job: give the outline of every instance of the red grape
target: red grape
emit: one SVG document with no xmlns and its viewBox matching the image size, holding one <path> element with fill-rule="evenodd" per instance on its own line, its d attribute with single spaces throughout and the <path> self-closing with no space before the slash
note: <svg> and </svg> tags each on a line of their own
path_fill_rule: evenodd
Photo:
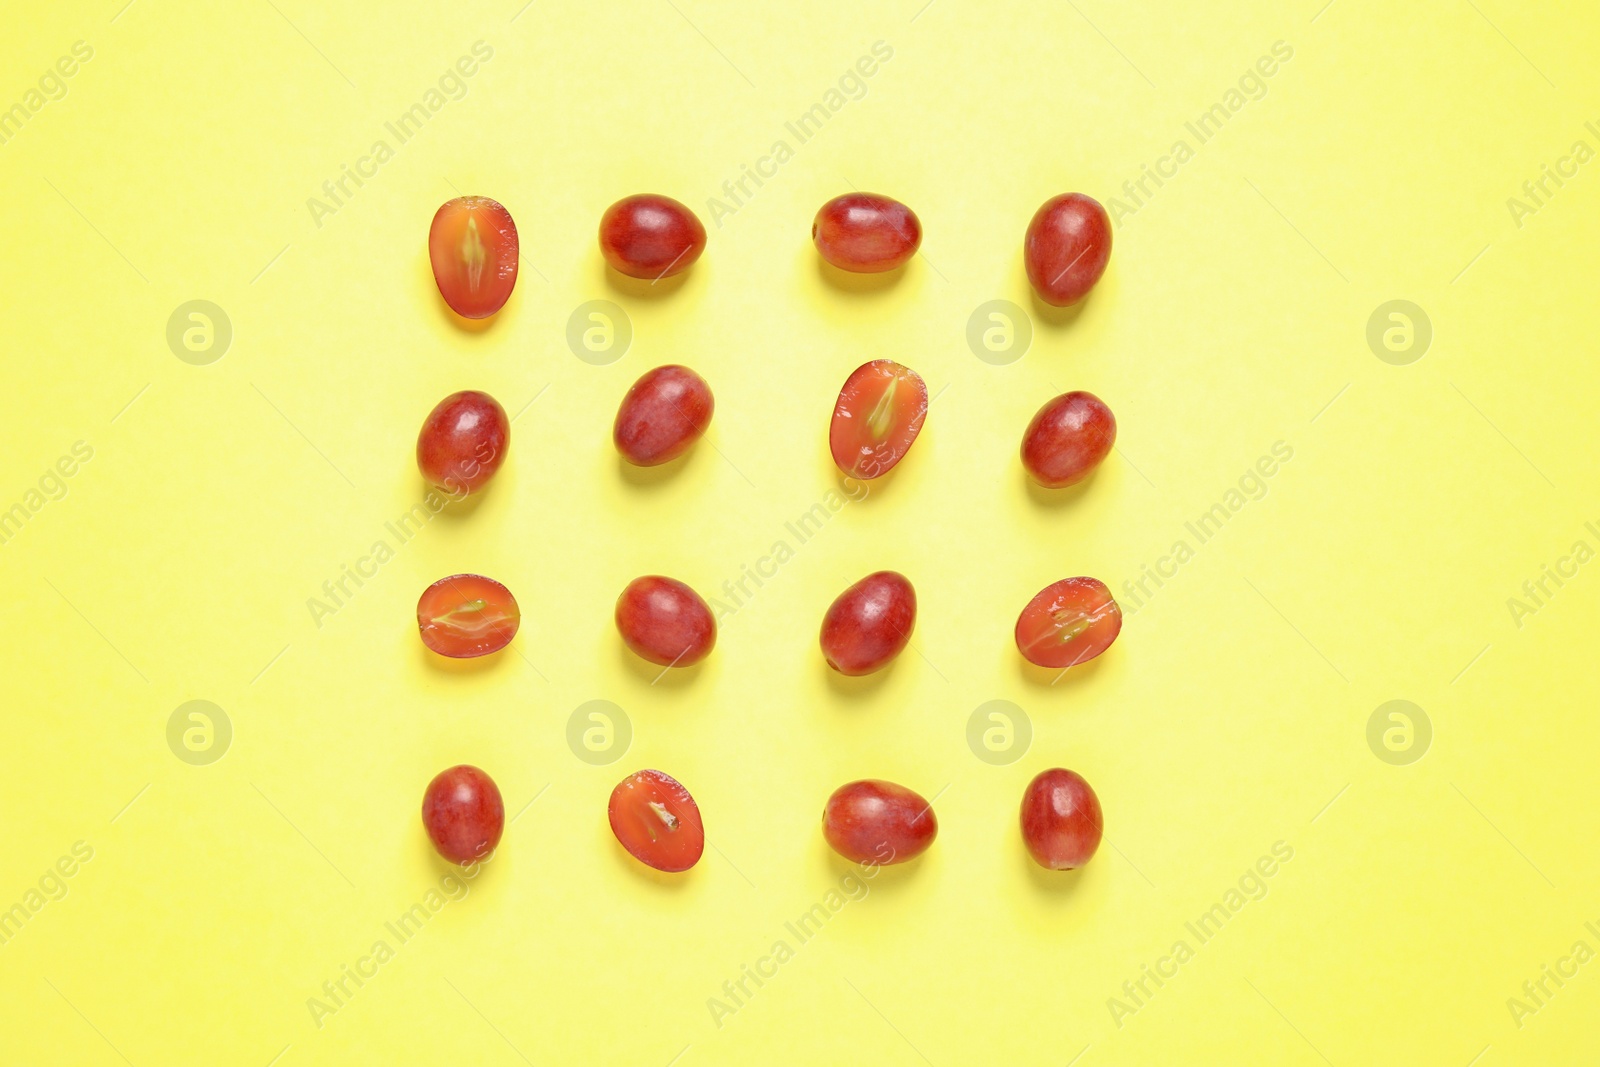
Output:
<svg viewBox="0 0 1600 1067">
<path fill-rule="evenodd" d="M 853 862 L 883 866 L 909 861 L 924 852 L 933 842 L 937 834 L 937 821 L 929 803 L 912 790 L 888 781 L 869 779 L 849 783 L 835 790 L 826 803 L 823 815 L 823 834 L 833 850 Z"/>
<path fill-rule="evenodd" d="M 1103 582 L 1090 577 L 1073 577 L 1060 580 L 1040 591 L 1022 610 L 1015 628 L 1015 640 L 1020 652 L 1030 663 L 1049 668 L 1067 668 L 1086 662 L 1103 653 L 1115 640 L 1123 623 L 1120 608 Z"/>
<path fill-rule="evenodd" d="M 1096 794 L 1082 776 L 1070 770 L 1056 768 L 1041 772 L 1031 781 L 1024 794 L 1020 815 L 1022 834 L 1030 855 L 1042 866 L 1051 870 L 1068 870 L 1082 867 L 1093 857 L 1102 839 L 1103 815 Z"/>
<path fill-rule="evenodd" d="M 468 765 L 458 765 L 441 772 L 428 784 L 422 807 L 422 819 L 427 832 L 439 854 L 449 861 L 464 865 L 486 858 L 498 844 L 504 828 L 504 809 L 501 794 L 492 779 L 481 769 Z"/>
<path fill-rule="evenodd" d="M 482 196 L 466 196 L 447 201 L 436 213 L 429 232 L 429 254 L 435 281 L 447 305 L 458 314 L 469 319 L 483 319 L 499 311 L 511 294 L 516 281 L 519 263 L 519 241 L 516 227 L 508 211 L 496 201 Z"/>
<path fill-rule="evenodd" d="M 886 474 L 907 454 L 922 428 L 929 404 L 926 384 L 914 370 L 885 358 L 865 363 L 849 376 L 839 395 L 830 425 L 829 442 L 834 462 L 844 474 L 868 481 Z"/>
<path fill-rule="evenodd" d="M 618 840 L 633 857 L 655 869 L 668 872 L 682 872 L 694 866 L 703 854 L 705 836 L 700 811 L 690 793 L 675 779 L 657 770 L 642 770 L 627 777 L 614 788 L 608 806 L 610 827 Z"/>
<path fill-rule="evenodd" d="M 1109 408 L 1096 395 L 1083 391 L 1073 391 L 1056 397 L 1041 408 L 1030 423 L 1022 440 L 1021 453 L 1024 466 L 1034 480 L 1046 488 L 1062 488 L 1081 482 L 1105 459 L 1115 443 L 1116 422 Z"/>
<path fill-rule="evenodd" d="M 520 611 L 514 598 L 506 587 L 493 579 L 473 574 L 460 574 L 439 580 L 425 589 L 418 603 L 417 616 L 422 641 L 433 652 L 452 658 L 473 658 L 499 651 L 511 641 L 520 626 Z"/>
<path fill-rule="evenodd" d="M 419 469 L 430 484 L 447 490 L 453 495 L 464 495 L 478 489 L 492 477 L 504 461 L 509 441 L 510 423 L 502 406 L 486 393 L 469 390 L 455 393 L 442 400 L 428 415 L 419 434 L 416 450 Z"/>
<path fill-rule="evenodd" d="M 637 194 L 618 201 L 608 208 L 601 218 L 599 237 L 603 257 L 612 268 L 631 277 L 654 280 L 681 273 L 696 261 L 705 247 L 707 233 L 700 221 L 688 207 L 674 199 L 656 194 Z"/>
<path fill-rule="evenodd" d="M 716 622 L 706 602 L 685 583 L 661 576 L 643 576 L 632 581 L 618 598 L 615 610 L 616 625 L 627 646 L 636 654 L 652 663 L 665 666 L 687 667 L 704 659 L 713 649 L 716 639 Z"/>
<path fill-rule="evenodd" d="M 832 604 L 823 619 L 820 642 L 829 666 L 843 674 L 853 676 L 869 674 L 883 668 L 907 646 L 914 627 L 917 607 L 915 591 L 908 579 L 895 571 L 878 571 L 849 586 Z"/>
<path fill-rule="evenodd" d="M 832 265 L 846 271 L 862 273 L 886 272 L 901 266 L 915 254 L 921 242 L 921 222 L 909 207 L 891 198 L 869 193 L 852 193 L 835 197 L 820 208 L 813 223 L 812 236 L 821 256 Z"/>
<path fill-rule="evenodd" d="M 1107 267 L 1112 247 L 1112 229 L 1109 217 L 1099 202 L 1083 194 L 1072 193 L 1053 197 L 1042 205 L 1031 220 L 1025 237 L 1024 260 L 1031 285 L 1042 300 L 1054 306 L 1071 306 L 1084 298 L 1099 280 Z"/>
<path fill-rule="evenodd" d="M 713 413 L 714 399 L 708 384 L 694 371 L 680 365 L 666 365 L 647 372 L 629 389 L 620 406 L 613 428 L 614 443 L 625 459 L 638 466 L 653 466 L 665 463 L 679 456 L 704 434 Z"/>
</svg>

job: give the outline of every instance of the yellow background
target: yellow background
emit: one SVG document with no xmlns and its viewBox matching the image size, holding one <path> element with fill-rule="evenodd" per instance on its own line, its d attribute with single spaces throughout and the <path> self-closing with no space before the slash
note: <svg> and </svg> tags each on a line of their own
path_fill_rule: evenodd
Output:
<svg viewBox="0 0 1600 1067">
<path fill-rule="evenodd" d="M 19 902 L 78 840 L 95 853 L 0 951 L 0 1059 L 8 1064 L 709 1063 L 1576 1064 L 1595 1047 L 1600 963 L 1589 962 L 1519 1027 L 1505 1003 L 1599 924 L 1594 653 L 1599 568 L 1584 568 L 1518 628 L 1505 602 L 1582 539 L 1598 549 L 1594 256 L 1600 164 L 1588 163 L 1519 227 L 1505 204 L 1600 119 L 1592 7 L 1485 0 L 1116 3 L 831 2 L 788 11 L 708 0 L 330 5 L 293 0 L 12 5 L 0 43 L 0 105 L 17 101 L 80 39 L 95 55 L 0 151 L 7 387 L 0 399 L 6 509 L 81 439 L 94 455 L 0 550 L 6 688 L 0 909 Z M 704 667 L 660 680 L 622 651 L 610 619 L 615 594 L 638 573 L 670 573 L 714 597 L 838 484 L 824 444 L 830 405 L 849 370 L 879 356 L 915 366 L 938 397 L 911 457 L 867 498 L 844 507 L 731 618 Z M 1078 315 L 1047 314 L 1028 295 L 1019 244 L 1036 205 L 1067 189 L 1111 200 L 1281 40 L 1294 57 L 1136 213 L 1121 219 L 1108 275 Z M 1128 621 L 1110 653 L 1058 683 L 1023 670 L 1010 637 L 1019 607 L 1057 577 L 1139 578 L 1279 440 L 1294 457 Z M 936 797 L 941 837 L 922 861 L 882 873 L 719 1027 L 706 1007 L 847 872 L 821 842 L 817 813 L 834 786 L 880 775 Z M 306 605 L 420 496 L 413 435 L 438 398 L 472 386 L 519 412 L 508 462 L 477 508 L 433 520 L 319 629 Z M 319 1029 L 306 1005 L 447 874 L 418 825 L 424 783 L 461 760 L 489 769 L 514 815 L 496 860 Z M 424 254 L 430 216 L 456 192 L 496 196 L 517 219 L 525 263 L 513 299 L 487 330 L 464 331 L 441 310 Z M 665 476 L 623 472 L 607 437 L 619 396 L 643 370 L 675 360 L 697 368 L 718 397 L 708 439 Z M 822 611 L 846 584 L 879 567 L 910 575 L 922 602 L 914 652 L 861 685 L 831 678 L 814 643 Z M 818 204 L 854 186 L 900 197 L 921 215 L 925 252 L 888 286 L 850 286 L 819 271 L 807 229 Z M 593 234 L 605 206 L 636 190 L 675 195 L 708 221 L 707 253 L 682 282 L 645 295 L 607 279 Z M 693 790 L 715 847 L 686 878 L 655 878 L 619 851 L 603 817 L 611 786 L 638 767 L 662 767 Z M 1087 487 L 1058 499 L 1029 491 L 1015 454 L 1022 427 L 1048 397 L 1074 387 L 1102 395 L 1119 418 L 1119 449 Z M 426 583 L 465 570 L 504 580 L 525 612 L 515 650 L 462 670 L 428 659 L 415 635 L 414 602 Z M 1109 842 L 1083 873 L 1048 877 L 1028 863 L 1014 823 L 1023 784 L 1054 764 L 1086 774 L 1105 807 Z M 480 39 L 494 56 L 320 227 L 306 205 Z M 1294 857 L 1120 1027 L 1107 1006 L 1280 840 Z M 192 298 L 225 308 L 235 336 L 220 362 L 192 367 L 167 348 L 167 317 Z M 192 698 L 221 705 L 235 734 L 220 762 L 190 767 L 166 746 L 168 716 Z M 633 747 L 609 767 L 582 763 L 565 743 L 572 709 L 599 698 L 626 709 Z M 1394 367 L 1367 347 L 1368 316 L 1394 298 L 1425 308 L 1435 337 L 1420 361 Z M 624 307 L 634 340 L 619 362 L 591 366 L 567 348 L 567 318 L 589 299 Z M 1425 709 L 1434 739 L 1419 762 L 1392 767 L 1368 749 L 1367 719 L 1394 698 Z M 967 345 L 968 316 L 995 298 L 1027 310 L 1034 340 L 1018 362 L 986 364 Z M 972 710 L 999 698 L 1024 709 L 1032 748 L 1005 767 L 979 761 L 965 740 Z M 808 143 L 785 131 L 879 40 L 894 53 Z M 794 156 L 718 226 L 705 203 L 782 138 Z"/>
</svg>

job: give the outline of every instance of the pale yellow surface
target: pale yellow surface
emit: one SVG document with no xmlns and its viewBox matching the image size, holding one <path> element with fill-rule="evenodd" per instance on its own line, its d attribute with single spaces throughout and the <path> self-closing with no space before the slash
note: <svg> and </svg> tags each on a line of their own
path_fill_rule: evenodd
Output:
<svg viewBox="0 0 1600 1067">
<path fill-rule="evenodd" d="M 1578 1064 L 1593 1056 L 1597 1026 L 1600 949 L 1595 651 L 1600 566 L 1582 566 L 1518 625 L 1506 601 L 1596 533 L 1595 256 L 1600 163 L 1560 163 L 1600 116 L 1593 6 L 1481 0 L 1177 3 L 826 2 L 788 13 L 726 2 L 330 4 L 291 0 L 12 4 L 0 42 L 0 106 L 10 106 L 81 39 L 94 53 L 0 148 L 6 377 L 0 505 L 28 515 L 0 548 L 5 673 L 0 906 L 27 916 L 0 948 L 0 1061 L 9 1064 L 1030 1064 Z M 479 507 L 430 521 L 319 627 L 307 605 L 421 495 L 413 435 L 438 398 L 474 386 L 518 412 L 509 460 Z M 880 356 L 918 368 L 938 398 L 907 462 L 801 544 L 785 526 L 839 489 L 824 437 L 834 395 L 851 368 Z M 1030 299 L 1019 252 L 1028 217 L 1052 193 L 1080 189 L 1108 202 L 1183 138 L 1194 155 L 1118 226 L 1109 273 L 1079 315 L 1047 314 Z M 941 837 L 921 862 L 884 872 L 802 944 L 787 928 L 849 873 L 821 841 L 817 813 L 835 785 L 883 776 L 935 797 Z M 487 330 L 464 331 L 441 309 L 424 254 L 430 216 L 457 191 L 498 197 L 518 221 L 525 260 L 514 298 Z M 494 861 L 403 945 L 385 927 L 442 883 L 417 815 L 425 782 L 463 760 L 490 770 L 516 819 Z M 638 573 L 669 573 L 718 598 L 749 569 L 765 568 L 702 668 L 661 679 L 623 651 L 610 619 L 614 597 Z M 718 397 L 710 435 L 677 469 L 645 478 L 622 471 L 608 437 L 618 398 L 642 371 L 674 360 L 703 372 Z M 808 228 L 817 206 L 853 186 L 901 197 L 922 216 L 925 252 L 890 284 L 851 288 L 819 271 Z M 921 598 L 914 652 L 862 685 L 831 678 L 815 644 L 821 613 L 846 584 L 879 567 L 910 575 Z M 707 220 L 709 248 L 686 278 L 645 295 L 607 279 L 593 234 L 605 206 L 636 190 L 675 195 Z M 1023 670 L 1010 636 L 1018 609 L 1050 580 L 1100 575 L 1130 610 L 1113 650 L 1060 682 Z M 686 878 L 654 878 L 618 849 L 604 821 L 608 791 L 639 767 L 664 768 L 694 791 L 714 846 Z M 1015 453 L 1023 426 L 1046 398 L 1073 387 L 1102 395 L 1119 418 L 1119 449 L 1087 487 L 1058 500 L 1028 489 Z M 453 670 L 423 652 L 412 612 L 425 584 L 461 570 L 499 577 L 525 611 L 514 652 Z M 1109 842 L 1083 873 L 1048 877 L 1025 858 L 1015 823 L 1023 785 L 1055 764 L 1086 774 L 1105 805 Z M 192 367 L 167 348 L 167 318 L 193 298 L 225 308 L 234 340 L 220 362 Z M 568 750 L 567 718 L 586 700 L 612 700 L 632 721 L 632 750 L 597 768 Z M 220 762 L 191 767 L 167 747 L 168 716 L 195 698 L 224 708 L 235 736 Z M 1367 347 L 1368 316 L 1394 298 L 1424 307 L 1435 333 L 1424 359 L 1395 367 Z M 625 308 L 634 338 L 622 360 L 593 366 L 568 350 L 567 318 L 589 299 Z M 968 348 L 967 317 L 996 298 L 1027 310 L 1034 341 L 1020 361 L 992 366 Z M 1395 698 L 1425 709 L 1434 739 L 1419 762 L 1393 767 L 1368 749 L 1368 717 Z M 995 767 L 968 749 L 968 716 L 997 698 L 1022 707 L 1034 730 L 1027 754 Z M 385 129 L 481 40 L 493 54 L 405 145 Z M 1279 42 L 1293 53 L 1206 144 L 1185 129 Z M 1293 454 L 1206 544 L 1186 530 L 1280 441 Z M 1188 929 L 1281 841 L 1290 858 L 1203 945 Z M 788 128 L 881 41 L 891 52 L 804 144 Z M 307 1006 L 383 939 L 395 953 L 330 1015 Z M 1519 221 L 1505 203 L 1548 164 L 1569 174 Z M 372 176 L 318 220 L 306 201 L 358 163 Z M 749 166 L 769 175 L 716 223 L 707 202 Z M 45 500 L 27 494 L 79 440 L 94 453 Z M 1174 575 L 1136 611 L 1122 584 L 1159 565 Z M 1577 973 L 1528 1000 L 1544 966 Z M 1147 965 L 1173 975 L 1129 1000 Z M 360 164 L 382 138 L 394 158 Z"/>
</svg>

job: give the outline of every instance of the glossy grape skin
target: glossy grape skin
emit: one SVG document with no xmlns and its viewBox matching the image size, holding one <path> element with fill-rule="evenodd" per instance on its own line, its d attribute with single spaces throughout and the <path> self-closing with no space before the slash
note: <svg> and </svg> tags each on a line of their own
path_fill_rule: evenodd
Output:
<svg viewBox="0 0 1600 1067">
<path fill-rule="evenodd" d="M 922 231 L 919 219 L 909 207 L 888 197 L 867 193 L 849 193 L 830 200 L 819 209 L 812 227 L 813 241 L 824 260 L 842 270 L 859 273 L 881 273 L 900 267 L 914 255 L 920 246 Z"/>
<path fill-rule="evenodd" d="M 632 581 L 619 597 L 615 609 L 616 626 L 628 648 L 649 662 L 664 666 L 688 667 L 704 659 L 714 648 L 716 640 L 716 623 L 709 606 L 692 588 L 682 582 L 662 576 L 643 576 Z"/>
<path fill-rule="evenodd" d="M 843 857 L 857 863 L 885 866 L 910 861 L 928 849 L 937 836 L 937 821 L 929 803 L 913 791 L 897 784 L 881 780 L 867 779 L 851 782 L 838 788 L 827 800 L 822 819 L 824 835 L 829 845 Z"/>
<path fill-rule="evenodd" d="M 628 776 L 614 788 L 608 803 L 608 822 L 619 842 L 634 858 L 655 869 L 671 873 L 686 871 L 696 864 L 703 853 L 705 838 L 702 818 L 698 806 L 686 788 L 673 778 L 659 771 L 647 769 Z"/>
<path fill-rule="evenodd" d="M 707 382 L 688 367 L 667 364 L 647 372 L 635 382 L 624 397 L 614 422 L 613 439 L 616 448 L 627 461 L 638 466 L 653 466 L 667 463 L 687 451 L 706 431 L 714 411 L 714 398 Z"/>
<path fill-rule="evenodd" d="M 1054 197 L 1044 203 L 1032 218 L 1025 235 L 1024 260 L 1030 283 L 1041 300 L 1053 306 L 1069 306 L 1083 299 L 1100 279 L 1109 261 L 1112 247 L 1112 226 L 1105 209 L 1095 200 L 1081 193 L 1072 193 Z"/>
<path fill-rule="evenodd" d="M 1068 870 L 1084 867 L 1095 853 L 1103 837 L 1103 814 L 1096 794 L 1082 776 L 1070 770 L 1055 768 L 1041 772 L 1031 781 L 1024 794 L 1020 814 L 1022 836 L 1030 854 L 1037 863 L 1050 870 Z"/>
<path fill-rule="evenodd" d="M 459 497 L 481 488 L 503 464 L 509 444 L 510 422 L 503 407 L 485 392 L 469 390 L 452 394 L 438 403 L 426 418 L 419 434 L 416 449 L 418 467 L 429 483 Z"/>
<path fill-rule="evenodd" d="M 1047 488 L 1064 488 L 1080 482 L 1093 472 L 1111 451 L 1116 440 L 1116 422 L 1108 406 L 1093 394 L 1083 391 L 1073 391 L 1059 396 L 1046 403 L 1036 414 L 1025 431 L 1021 448 L 1022 463 L 1029 474 L 1038 484 Z"/>
<path fill-rule="evenodd" d="M 653 194 L 637 194 L 618 201 L 608 208 L 601 218 L 599 238 L 602 255 L 612 268 L 627 276 L 654 281 L 680 273 L 688 268 L 699 258 L 706 244 L 706 232 L 701 222 L 687 206 L 669 197 Z"/>
<path fill-rule="evenodd" d="M 847 379 L 838 397 L 829 430 L 830 453 L 841 473 L 866 481 L 885 475 L 901 461 L 912 447 L 925 421 L 929 403 L 926 385 L 920 375 L 911 368 L 887 359 L 876 359 L 857 368 Z"/>
<path fill-rule="evenodd" d="M 837 597 L 826 613 L 821 630 L 820 643 L 829 666 L 847 676 L 858 676 L 872 673 L 888 665 L 908 644 L 915 624 L 917 604 L 914 588 L 908 579 L 895 571 L 878 571 L 856 582 Z"/>
<path fill-rule="evenodd" d="M 441 772 L 428 784 L 423 801 L 422 818 L 426 831 L 439 854 L 447 860 L 463 865 L 486 858 L 499 843 L 504 827 L 504 809 L 501 794 L 488 774 L 473 765 L 458 765 Z"/>
<path fill-rule="evenodd" d="M 1062 669 L 1088 662 L 1103 653 L 1116 639 L 1122 624 L 1120 608 L 1103 582 L 1091 577 L 1073 577 L 1057 581 L 1039 592 L 1022 610 L 1015 628 L 1015 641 L 1024 658 L 1038 666 L 1054 669 Z"/>
<path fill-rule="evenodd" d="M 438 580 L 427 588 L 419 599 L 417 611 L 419 630 L 423 642 L 432 652 L 452 658 L 473 658 L 499 651 L 513 639 L 520 625 L 520 610 L 510 591 L 498 581 L 476 574 L 459 574 Z"/>
<path fill-rule="evenodd" d="M 466 196 L 447 201 L 436 213 L 429 232 L 429 257 L 436 284 L 447 305 L 457 314 L 469 319 L 483 319 L 498 312 L 514 290 L 519 264 L 519 238 L 513 219 L 504 207 L 488 197 Z"/>
</svg>

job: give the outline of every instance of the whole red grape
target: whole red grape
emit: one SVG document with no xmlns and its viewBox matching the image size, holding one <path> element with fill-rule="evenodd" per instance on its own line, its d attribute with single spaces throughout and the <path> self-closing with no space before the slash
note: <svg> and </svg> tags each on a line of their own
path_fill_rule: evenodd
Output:
<svg viewBox="0 0 1600 1067">
<path fill-rule="evenodd" d="M 842 674 L 854 676 L 872 673 L 889 664 L 908 644 L 915 624 L 917 605 L 914 588 L 907 578 L 895 571 L 878 571 L 849 586 L 832 604 L 823 619 L 820 642 L 828 664 Z"/>
<path fill-rule="evenodd" d="M 1071 770 L 1055 768 L 1040 773 L 1031 781 L 1024 794 L 1020 815 L 1022 835 L 1032 857 L 1043 867 L 1053 870 L 1075 869 L 1084 866 L 1095 854 L 1103 836 L 1103 815 L 1097 796 L 1084 778 Z"/>
<path fill-rule="evenodd" d="M 885 866 L 909 861 L 928 849 L 937 836 L 937 821 L 929 803 L 913 791 L 903 786 L 882 780 L 866 779 L 841 785 L 827 800 L 823 815 L 823 833 L 829 845 L 843 857 L 857 863 Z"/>
<path fill-rule="evenodd" d="M 458 765 L 441 772 L 428 784 L 423 801 L 422 817 L 425 828 L 439 854 L 449 861 L 464 865 L 486 858 L 499 842 L 504 828 L 504 809 L 501 794 L 488 774 L 472 765 Z"/>
<path fill-rule="evenodd" d="M 452 394 L 435 406 L 426 419 L 419 434 L 416 449 L 417 463 L 425 479 L 431 484 L 459 497 L 482 487 L 504 463 L 509 443 L 510 423 L 503 407 L 488 394 L 473 389 Z"/>
<path fill-rule="evenodd" d="M 1042 300 L 1054 306 L 1071 306 L 1084 298 L 1099 280 L 1108 264 L 1112 246 L 1112 229 L 1109 217 L 1100 203 L 1080 192 L 1055 196 L 1044 203 L 1033 217 L 1026 232 L 1024 250 L 1025 265 L 1031 285 Z"/>
<path fill-rule="evenodd" d="M 687 451 L 707 430 L 714 408 L 714 398 L 706 381 L 689 368 L 677 365 L 666 365 L 647 372 L 629 389 L 620 406 L 613 427 L 614 444 L 625 459 L 638 466 L 653 466 L 666 463 Z"/>
<path fill-rule="evenodd" d="M 665 666 L 686 667 L 703 660 L 712 650 L 716 641 L 716 623 L 708 604 L 685 583 L 670 578 L 652 575 L 637 578 L 626 587 L 615 605 L 615 623 L 626 645 L 636 654 L 652 663 Z"/>
<path fill-rule="evenodd" d="M 1043 487 L 1062 488 L 1081 482 L 1104 460 L 1115 444 L 1116 423 L 1111 411 L 1097 396 L 1084 391 L 1074 391 L 1059 396 L 1046 403 L 1036 414 L 1025 431 L 1021 447 L 1022 462 L 1031 477 Z"/>
<path fill-rule="evenodd" d="M 637 278 L 655 280 L 681 273 L 699 258 L 706 244 L 706 232 L 701 222 L 687 206 L 669 197 L 653 194 L 637 194 L 619 200 L 608 208 L 601 218 L 599 237 L 602 254 L 608 264 L 622 274 Z"/>
<path fill-rule="evenodd" d="M 820 208 L 813 223 L 812 236 L 818 251 L 827 262 L 845 271 L 864 273 L 886 272 L 904 264 L 919 249 L 922 233 L 920 221 L 909 207 L 889 197 L 867 193 L 851 193 L 832 198 Z"/>
</svg>

